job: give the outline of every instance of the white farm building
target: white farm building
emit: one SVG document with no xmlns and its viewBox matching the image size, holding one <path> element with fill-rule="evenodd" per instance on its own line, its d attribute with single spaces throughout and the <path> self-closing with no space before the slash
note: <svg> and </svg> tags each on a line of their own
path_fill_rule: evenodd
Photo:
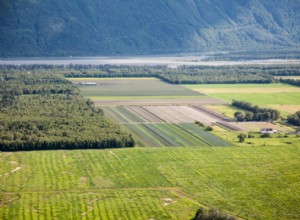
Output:
<svg viewBox="0 0 300 220">
<path fill-rule="evenodd" d="M 276 130 L 272 128 L 262 128 L 260 132 L 262 134 L 267 133 L 271 134 L 278 133 L 278 130 Z"/>
</svg>

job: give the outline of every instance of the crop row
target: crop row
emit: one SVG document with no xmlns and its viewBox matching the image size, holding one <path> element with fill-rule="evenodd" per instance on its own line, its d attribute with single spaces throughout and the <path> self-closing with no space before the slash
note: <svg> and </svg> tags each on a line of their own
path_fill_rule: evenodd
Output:
<svg viewBox="0 0 300 220">
<path fill-rule="evenodd" d="M 229 143 L 214 135 L 192 124 L 127 124 L 126 127 L 133 133 L 141 139 L 145 146 L 151 146 L 155 147 L 164 146 L 170 147 L 173 146 L 230 146 L 230 143 Z"/>
</svg>

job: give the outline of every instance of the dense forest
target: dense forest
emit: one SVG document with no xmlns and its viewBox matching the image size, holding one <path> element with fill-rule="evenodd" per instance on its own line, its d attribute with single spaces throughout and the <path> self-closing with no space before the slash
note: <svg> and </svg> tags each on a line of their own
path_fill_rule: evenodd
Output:
<svg viewBox="0 0 300 220">
<path fill-rule="evenodd" d="M 21 66 L 7 65 L 2 65 L 0 69 L 9 70 L 14 72 L 23 71 L 49 73 L 53 72 L 68 77 L 85 77 L 83 78 L 92 77 L 157 77 L 168 82 L 177 84 L 226 83 L 270 83 L 280 81 L 274 77 L 279 76 L 300 75 L 300 65 L 276 65 L 264 66 L 260 65 L 238 66 L 183 66 L 176 68 L 170 68 L 166 66 L 128 66 L 106 65 L 36 65 Z"/>
<path fill-rule="evenodd" d="M 238 108 L 248 111 L 245 115 L 241 112 L 235 112 L 235 114 L 234 115 L 237 121 L 261 121 L 278 120 L 280 115 L 280 112 L 277 110 L 272 109 L 268 108 L 261 108 L 258 106 L 245 101 L 241 101 L 233 100 L 232 104 L 231 105 Z"/>
<path fill-rule="evenodd" d="M 288 116 L 288 122 L 292 124 L 293 125 L 300 126 L 300 111 L 296 112 L 295 114 Z"/>
<path fill-rule="evenodd" d="M 96 148 L 105 148 L 130 147 L 134 146 L 134 141 L 131 136 L 121 130 L 119 126 L 110 121 L 104 117 L 102 111 L 94 107 L 92 102 L 83 98 L 80 94 L 79 90 L 68 81 L 64 79 L 62 75 L 50 73 L 23 71 L 10 71 L 1 69 L 0 74 L 0 151 L 32 150 L 61 149 Z"/>
</svg>

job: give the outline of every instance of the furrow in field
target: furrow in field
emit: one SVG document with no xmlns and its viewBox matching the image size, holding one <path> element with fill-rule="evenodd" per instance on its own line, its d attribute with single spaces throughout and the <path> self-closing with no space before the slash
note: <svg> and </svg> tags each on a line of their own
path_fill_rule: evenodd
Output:
<svg viewBox="0 0 300 220">
<path fill-rule="evenodd" d="M 163 145 L 160 141 L 156 140 L 158 139 L 152 135 L 148 130 L 148 129 L 140 125 L 136 125 L 129 124 L 125 125 L 128 128 L 139 137 L 141 141 L 146 145 L 144 146 L 157 147 L 162 147 Z"/>
<path fill-rule="evenodd" d="M 205 139 L 204 140 L 203 136 L 201 136 L 190 130 L 181 126 L 178 123 L 176 126 L 183 131 L 187 133 L 191 136 L 197 140 L 197 145 L 200 146 L 212 146 L 212 144 Z"/>
<path fill-rule="evenodd" d="M 171 110 L 173 109 L 169 106 L 147 106 L 143 108 L 145 108 L 151 112 L 156 115 L 160 118 L 161 118 L 165 121 L 171 123 L 175 123 L 186 122 L 187 119 L 182 118 L 182 114 L 178 114 L 178 113 Z"/>
<path fill-rule="evenodd" d="M 159 123 L 163 121 L 160 118 L 146 110 L 142 107 L 138 106 L 131 106 L 127 108 L 129 108 L 129 109 L 142 117 L 148 122 L 155 123 Z"/>
<path fill-rule="evenodd" d="M 152 135 L 158 139 L 156 140 L 159 140 L 163 145 L 164 146 L 176 146 L 176 142 L 175 144 L 174 141 L 169 138 L 162 130 L 158 130 L 158 129 L 154 127 L 154 125 L 149 124 L 145 124 L 140 126 L 147 128 L 149 132 L 151 132 Z"/>
<path fill-rule="evenodd" d="M 165 125 L 161 125 L 167 127 L 174 139 L 178 140 L 183 144 L 180 146 L 186 146 L 184 147 L 191 146 L 207 146 L 208 144 L 194 135 L 192 135 L 184 130 L 180 128 L 175 124 L 167 124 Z"/>
<path fill-rule="evenodd" d="M 174 109 L 173 107 L 174 111 L 175 111 L 182 114 L 186 118 L 190 118 L 190 120 L 186 120 L 186 122 L 190 122 L 192 123 L 196 121 L 200 121 L 205 124 L 210 125 L 213 123 L 214 123 L 218 120 L 213 117 L 212 117 L 204 112 L 198 111 L 192 108 L 193 107 L 185 106 L 176 106 Z"/>
<path fill-rule="evenodd" d="M 223 115 L 219 113 L 209 109 L 202 106 L 193 106 L 191 107 L 197 110 L 197 111 L 206 113 L 208 115 L 212 118 L 214 118 L 218 120 L 221 120 L 230 122 L 234 121 L 232 119 Z"/>
<path fill-rule="evenodd" d="M 232 144 L 228 143 L 228 142 L 216 136 L 215 135 L 208 132 L 192 124 L 188 124 L 186 123 L 184 124 L 180 124 L 180 128 L 181 127 L 184 129 L 188 130 L 188 131 L 193 133 L 197 136 L 199 136 L 204 139 L 204 140 L 208 142 L 213 146 L 232 146 Z"/>
<path fill-rule="evenodd" d="M 131 121 L 127 118 L 116 109 L 116 107 L 107 107 L 109 110 L 109 114 L 108 111 L 106 111 L 108 114 L 112 116 L 112 118 L 116 120 L 116 122 L 121 123 L 127 123 Z"/>
<path fill-rule="evenodd" d="M 176 144 L 173 146 L 188 146 L 190 145 L 186 138 L 183 137 L 178 131 L 174 130 L 174 128 L 173 124 L 162 124 L 155 126 L 159 129 L 163 132 L 164 132 L 167 137 Z"/>
<path fill-rule="evenodd" d="M 136 114 L 131 111 L 126 107 L 120 106 L 116 107 L 115 108 L 123 115 L 127 118 L 129 122 L 137 123 L 141 123 L 146 122 L 145 120 L 140 117 Z"/>
</svg>

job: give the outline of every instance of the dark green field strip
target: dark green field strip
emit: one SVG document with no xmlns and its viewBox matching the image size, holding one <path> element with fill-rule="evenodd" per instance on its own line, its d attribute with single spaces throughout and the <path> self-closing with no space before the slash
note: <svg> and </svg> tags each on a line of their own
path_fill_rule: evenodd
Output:
<svg viewBox="0 0 300 220">
<path fill-rule="evenodd" d="M 179 127 L 175 124 L 162 124 L 158 126 L 160 127 L 160 128 L 167 131 L 169 135 L 180 143 L 179 147 L 180 146 L 209 146 L 209 144 L 204 141 L 200 138 L 189 133 Z"/>
<path fill-rule="evenodd" d="M 158 141 L 162 143 L 163 146 L 169 147 L 174 146 L 178 146 L 176 142 L 170 137 L 156 125 L 148 124 L 141 125 L 146 128 L 149 133 L 153 135 Z"/>
<path fill-rule="evenodd" d="M 126 107 L 122 106 L 119 106 L 115 107 L 104 107 L 109 116 L 111 116 L 119 123 L 144 123 L 149 122 L 141 116 L 141 115 L 134 112 L 130 109 Z M 111 113 L 107 112 L 110 111 Z"/>
<path fill-rule="evenodd" d="M 129 109 L 127 107 L 119 106 L 121 107 L 116 107 L 117 110 L 123 115 L 131 121 L 129 122 L 135 122 L 140 123 L 147 122 L 146 120 L 141 117 L 140 116 L 140 115 L 133 112 Z"/>
<path fill-rule="evenodd" d="M 130 121 L 125 117 L 123 117 L 125 116 L 121 114 L 113 107 L 104 107 L 104 111 L 108 116 L 108 117 L 112 118 L 115 122 L 120 123 L 127 123 Z"/>
<path fill-rule="evenodd" d="M 125 126 L 141 141 L 143 146 L 155 147 L 159 147 L 163 146 L 168 147 L 186 147 L 190 146 L 194 147 L 215 146 L 232 146 L 229 143 L 224 141 L 218 137 L 205 131 L 202 129 L 197 127 L 192 124 L 169 124 L 164 123 L 160 124 L 126 124 Z"/>
<path fill-rule="evenodd" d="M 208 142 L 213 146 L 232 146 L 232 144 L 202 129 L 193 124 L 183 123 L 185 124 L 179 124 L 179 126 L 185 130 L 194 134 L 201 137 L 202 138 L 206 141 Z"/>
<path fill-rule="evenodd" d="M 143 144 L 143 146 L 156 147 L 163 147 L 164 145 L 160 142 L 159 141 L 156 137 L 149 133 L 149 131 L 140 124 L 141 125 L 135 124 L 127 124 L 123 126 L 126 126 L 129 130 L 130 132 L 134 133 Z"/>
</svg>

